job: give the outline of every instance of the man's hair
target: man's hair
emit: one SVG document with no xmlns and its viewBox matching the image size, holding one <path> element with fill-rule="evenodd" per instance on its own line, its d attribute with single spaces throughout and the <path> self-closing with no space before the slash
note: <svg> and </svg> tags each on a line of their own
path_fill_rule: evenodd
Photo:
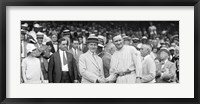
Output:
<svg viewBox="0 0 200 104">
<path fill-rule="evenodd" d="M 112 37 L 113 40 L 114 38 L 115 37 L 120 35 L 122 38 L 121 34 L 117 33 L 114 33 Z"/>
<path fill-rule="evenodd" d="M 149 50 L 149 54 L 152 50 L 152 46 L 149 44 L 144 44 L 142 45 L 146 45 L 148 50 Z"/>
<path fill-rule="evenodd" d="M 58 41 L 58 44 L 61 44 L 62 41 L 68 41 L 66 39 L 62 38 L 61 37 Z M 67 44 L 68 44 L 68 43 L 67 42 Z"/>
<path fill-rule="evenodd" d="M 51 34 L 50 37 L 53 38 L 51 37 L 55 35 L 57 38 L 59 37 L 55 34 Z"/>
</svg>

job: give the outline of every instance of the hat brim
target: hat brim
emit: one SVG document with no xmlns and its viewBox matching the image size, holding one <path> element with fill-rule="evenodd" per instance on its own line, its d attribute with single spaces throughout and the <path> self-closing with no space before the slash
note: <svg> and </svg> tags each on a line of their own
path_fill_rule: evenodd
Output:
<svg viewBox="0 0 200 104">
<path fill-rule="evenodd" d="M 98 43 L 100 41 L 94 40 L 87 40 L 86 43 Z"/>
</svg>

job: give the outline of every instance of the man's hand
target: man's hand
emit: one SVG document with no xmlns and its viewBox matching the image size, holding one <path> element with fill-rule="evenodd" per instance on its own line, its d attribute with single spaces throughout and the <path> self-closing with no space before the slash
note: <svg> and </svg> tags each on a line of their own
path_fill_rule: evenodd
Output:
<svg viewBox="0 0 200 104">
<path fill-rule="evenodd" d="M 99 78 L 96 80 L 100 83 L 107 83 L 108 82 L 107 79 L 103 78 Z"/>
</svg>

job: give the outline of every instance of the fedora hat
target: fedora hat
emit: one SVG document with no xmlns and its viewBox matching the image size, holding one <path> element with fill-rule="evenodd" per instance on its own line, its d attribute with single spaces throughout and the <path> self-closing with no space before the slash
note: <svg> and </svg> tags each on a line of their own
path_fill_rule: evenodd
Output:
<svg viewBox="0 0 200 104">
<path fill-rule="evenodd" d="M 90 34 L 90 35 L 87 40 L 86 42 L 89 43 L 98 43 L 99 41 L 98 37 L 95 36 L 95 34 Z"/>
</svg>

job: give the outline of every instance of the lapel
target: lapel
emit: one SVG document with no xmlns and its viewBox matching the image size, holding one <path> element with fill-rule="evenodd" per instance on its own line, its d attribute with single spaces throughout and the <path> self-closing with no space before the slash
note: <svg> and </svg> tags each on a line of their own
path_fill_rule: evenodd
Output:
<svg viewBox="0 0 200 104">
<path fill-rule="evenodd" d="M 164 68 L 169 68 L 169 64 L 170 64 L 168 60 L 164 65 Z"/>
<path fill-rule="evenodd" d="M 72 49 L 71 48 L 68 52 L 74 55 L 74 53 Z"/>
<path fill-rule="evenodd" d="M 82 53 L 82 51 L 78 50 L 77 51 L 78 55 L 78 59 L 79 57 Z"/>
<path fill-rule="evenodd" d="M 98 61 L 96 59 L 97 63 L 95 61 L 93 57 L 89 51 L 88 49 L 87 55 L 88 59 L 94 64 L 96 68 L 100 70 L 99 65 L 97 65 Z"/>
<path fill-rule="evenodd" d="M 169 59 L 164 65 L 163 69 L 161 64 L 161 70 L 165 72 L 167 72 L 165 71 L 169 72 L 169 66 L 170 64 Z"/>
<path fill-rule="evenodd" d="M 55 52 L 54 45 L 53 47 L 53 43 L 54 42 L 50 41 L 51 49 L 52 47 L 52 52 Z"/>
<path fill-rule="evenodd" d="M 57 58 L 56 62 L 57 61 L 59 65 L 57 66 L 60 68 L 58 68 L 61 72 L 62 70 L 62 65 L 60 55 L 61 54 L 58 50 L 56 53 Z"/>
<path fill-rule="evenodd" d="M 70 66 L 70 57 L 68 53 L 69 52 L 65 52 L 67 57 L 67 61 L 69 73 L 71 71 Z"/>
</svg>

